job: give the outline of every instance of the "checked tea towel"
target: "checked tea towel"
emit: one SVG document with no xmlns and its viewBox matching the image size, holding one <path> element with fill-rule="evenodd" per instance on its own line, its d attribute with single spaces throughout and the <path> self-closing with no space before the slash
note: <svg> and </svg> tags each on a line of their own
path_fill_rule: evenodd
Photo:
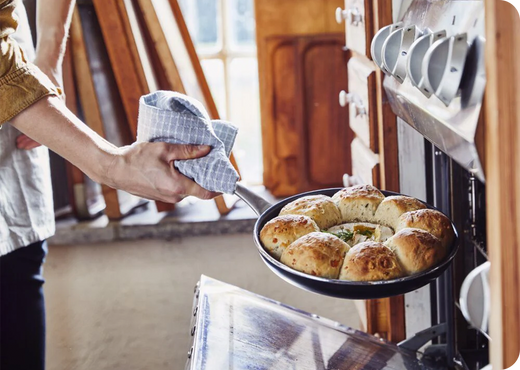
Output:
<svg viewBox="0 0 520 370">
<path fill-rule="evenodd" d="M 176 144 L 184 144 L 209 145 L 213 148 L 207 156 L 195 159 L 174 161 L 175 167 L 184 175 L 192 179 L 207 190 L 230 194 L 234 193 L 239 176 L 228 158 L 234 144 L 238 129 L 230 123 L 219 120 L 211 120 L 201 103 L 195 99 L 179 93 L 170 91 L 159 91 L 140 97 L 139 108 L 137 142 L 166 142 Z"/>
</svg>

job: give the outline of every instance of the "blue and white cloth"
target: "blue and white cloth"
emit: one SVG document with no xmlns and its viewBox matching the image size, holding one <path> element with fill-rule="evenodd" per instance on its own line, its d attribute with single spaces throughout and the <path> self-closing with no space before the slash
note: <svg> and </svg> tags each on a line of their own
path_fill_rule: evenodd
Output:
<svg viewBox="0 0 520 370">
<path fill-rule="evenodd" d="M 141 97 L 139 107 L 137 142 L 165 142 L 177 144 L 211 145 L 212 150 L 207 156 L 195 159 L 174 161 L 175 167 L 184 175 L 192 179 L 207 190 L 232 194 L 234 193 L 239 176 L 229 159 L 238 130 L 235 126 L 227 122 L 219 120 L 211 120 L 205 109 L 199 101 L 182 94 L 170 91 L 158 91 Z"/>
</svg>

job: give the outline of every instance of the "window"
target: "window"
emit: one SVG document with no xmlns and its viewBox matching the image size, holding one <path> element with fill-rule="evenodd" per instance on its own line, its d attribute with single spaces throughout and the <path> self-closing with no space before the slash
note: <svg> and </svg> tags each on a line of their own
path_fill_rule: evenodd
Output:
<svg viewBox="0 0 520 370">
<path fill-rule="evenodd" d="M 229 121 L 239 127 L 239 132 L 234 149 L 234 154 L 239 166 L 243 179 L 250 184 L 262 184 L 262 168 L 260 114 L 257 59 L 256 53 L 254 9 L 254 0 L 179 0 L 188 27 L 194 43 L 214 99 L 219 111 L 221 118 Z"/>
</svg>

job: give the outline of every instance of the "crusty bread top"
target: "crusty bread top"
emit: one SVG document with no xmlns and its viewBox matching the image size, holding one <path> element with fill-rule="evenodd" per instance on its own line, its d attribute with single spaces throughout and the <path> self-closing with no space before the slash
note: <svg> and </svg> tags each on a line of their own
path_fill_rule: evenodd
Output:
<svg viewBox="0 0 520 370">
<path fill-rule="evenodd" d="M 274 218 L 265 224 L 260 233 L 260 240 L 268 252 L 274 257 L 279 260 L 284 249 L 297 239 L 311 232 L 319 232 L 320 230 L 316 223 L 309 217 L 304 215 L 282 215 Z"/>
<path fill-rule="evenodd" d="M 395 254 L 388 248 L 384 244 L 376 242 L 363 242 L 351 248 L 347 253 L 342 267 L 340 272 L 339 279 L 343 280 L 362 281 L 367 281 L 388 280 L 402 276 L 402 271 Z"/>
<path fill-rule="evenodd" d="M 385 197 L 378 189 L 370 185 L 359 185 L 354 187 L 344 188 L 333 195 L 332 199 L 336 204 L 340 210 L 343 222 L 361 221 L 362 222 L 375 222 L 374 215 L 376 210 Z"/>
<path fill-rule="evenodd" d="M 340 223 L 341 221 L 341 216 L 339 210 L 330 197 L 323 195 L 313 195 L 299 198 L 289 203 L 282 208 L 279 215 L 296 214 L 307 215 L 315 221 L 319 228 L 323 230 Z"/>
<path fill-rule="evenodd" d="M 377 199 L 382 201 L 385 197 L 380 190 L 373 186 L 365 184 L 366 185 L 358 185 L 341 189 L 332 196 L 333 200 L 336 200 L 349 198 L 364 199 L 362 198 L 371 199 Z"/>
<path fill-rule="evenodd" d="M 411 274 L 423 271 L 432 267 L 443 259 L 446 254 L 446 250 L 438 238 L 426 231 L 414 228 L 406 228 L 401 230 L 384 243 L 395 253 L 402 268 L 407 274 Z"/>
<path fill-rule="evenodd" d="M 397 224 L 396 231 L 406 228 L 416 228 L 424 230 L 439 238 L 444 247 L 447 248 L 452 245 L 455 235 L 451 222 L 445 215 L 438 211 L 430 209 L 422 209 L 419 210 L 407 212 L 401 215 Z"/>
<path fill-rule="evenodd" d="M 426 208 L 424 204 L 415 198 L 404 196 L 388 196 L 380 203 L 375 215 L 376 222 L 386 226 L 392 227 L 395 230 L 399 221 L 399 218 L 403 213 Z"/>
<path fill-rule="evenodd" d="M 346 252 L 350 247 L 341 240 L 333 235 L 319 232 L 312 232 L 300 238 L 288 246 L 282 253 L 280 261 L 285 264 L 294 269 L 311 275 L 334 279 L 337 279 Z"/>
</svg>

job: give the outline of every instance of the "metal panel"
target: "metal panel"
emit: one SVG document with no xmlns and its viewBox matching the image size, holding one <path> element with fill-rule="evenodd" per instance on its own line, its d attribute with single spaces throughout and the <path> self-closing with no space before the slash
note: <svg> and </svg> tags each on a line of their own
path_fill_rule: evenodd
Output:
<svg viewBox="0 0 520 370">
<path fill-rule="evenodd" d="M 483 64 L 482 45 L 484 30 L 484 10 L 482 1 L 460 0 L 443 0 L 437 1 L 415 0 L 408 7 L 401 19 L 405 27 L 415 25 L 422 31 L 430 30 L 434 33 L 445 29 L 448 37 L 460 34 L 466 34 L 469 50 L 458 94 L 448 106 L 434 95 L 428 98 L 412 85 L 408 77 L 401 85 L 394 77 L 389 76 L 385 77 L 384 86 L 393 111 L 448 155 L 483 181 L 484 175 L 475 140 L 484 87 L 485 76 L 482 68 Z"/>
<path fill-rule="evenodd" d="M 202 275 L 199 287 L 194 294 L 198 297 L 194 311 L 196 329 L 191 329 L 195 341 L 189 353 L 187 368 L 200 370 L 219 369 L 322 369 L 363 369 L 367 370 L 398 369 L 436 369 L 433 359 L 411 351 L 400 349 L 396 345 L 321 317 L 307 313 Z"/>
</svg>

